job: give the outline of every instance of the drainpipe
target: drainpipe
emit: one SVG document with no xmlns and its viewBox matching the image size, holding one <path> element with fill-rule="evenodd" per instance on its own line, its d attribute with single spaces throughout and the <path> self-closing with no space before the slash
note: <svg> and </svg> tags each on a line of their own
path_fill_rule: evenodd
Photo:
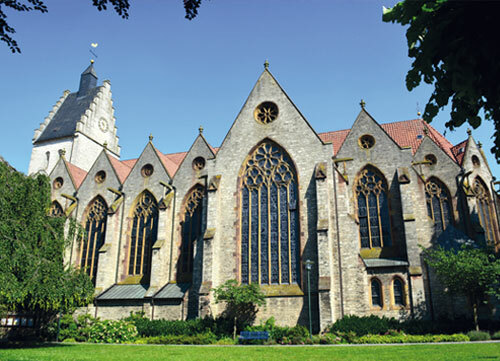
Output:
<svg viewBox="0 0 500 361">
<path fill-rule="evenodd" d="M 335 217 L 336 221 L 337 239 L 338 256 L 339 272 L 340 295 L 341 313 L 341 318 L 345 317 L 344 316 L 344 301 L 343 288 L 342 265 L 341 257 L 340 236 L 340 230 L 338 216 L 338 211 L 337 188 L 337 183 L 336 179 L 337 175 L 334 170 L 333 175 L 334 190 L 335 208 Z M 336 165 L 332 166 L 336 168 L 337 170 Z"/>
</svg>

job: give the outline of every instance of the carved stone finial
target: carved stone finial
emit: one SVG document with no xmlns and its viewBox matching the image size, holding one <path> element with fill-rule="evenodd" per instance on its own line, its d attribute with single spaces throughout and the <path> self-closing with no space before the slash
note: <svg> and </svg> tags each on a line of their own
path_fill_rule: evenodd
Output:
<svg viewBox="0 0 500 361">
<path fill-rule="evenodd" d="M 203 132 L 204 129 L 202 125 L 200 125 L 199 128 L 199 133 L 200 135 L 204 133 Z"/>
<path fill-rule="evenodd" d="M 477 144 L 479 148 L 482 148 L 482 144 L 479 140 Z"/>
<path fill-rule="evenodd" d="M 60 157 L 65 158 L 65 156 L 66 150 L 64 149 L 59 149 L 58 153 L 59 152 Z"/>
<path fill-rule="evenodd" d="M 264 68 L 267 70 L 269 67 L 269 63 L 267 59 L 266 59 L 264 63 Z"/>
<path fill-rule="evenodd" d="M 426 136 L 429 134 L 429 129 L 425 126 L 424 125 L 423 131 Z"/>
<path fill-rule="evenodd" d="M 108 146 L 108 145 L 109 144 L 105 141 L 103 144 L 103 146 L 106 150 Z"/>
<path fill-rule="evenodd" d="M 472 132 L 470 128 L 467 129 L 467 133 L 470 137 L 472 133 Z"/>
<path fill-rule="evenodd" d="M 366 103 L 365 102 L 362 98 L 360 102 L 361 103 L 359 103 L 362 109 L 366 109 L 365 108 Z"/>
<path fill-rule="evenodd" d="M 153 138 L 153 136 L 151 132 L 149 136 L 149 141 L 152 142 Z"/>
</svg>

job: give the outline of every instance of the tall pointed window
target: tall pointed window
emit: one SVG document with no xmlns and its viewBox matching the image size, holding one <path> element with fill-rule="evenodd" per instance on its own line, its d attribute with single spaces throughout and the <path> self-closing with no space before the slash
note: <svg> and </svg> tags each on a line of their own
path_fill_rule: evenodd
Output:
<svg viewBox="0 0 500 361">
<path fill-rule="evenodd" d="M 498 242 L 498 236 L 496 227 L 498 224 L 496 220 L 495 212 L 493 208 L 493 203 L 490 196 L 489 192 L 486 186 L 482 180 L 477 176 L 474 183 L 474 192 L 476 199 L 477 211 L 481 225 L 484 230 L 486 239 L 491 242 L 495 243 Z"/>
<path fill-rule="evenodd" d="M 373 278 L 370 285 L 371 287 L 371 302 L 372 306 L 379 307 L 383 307 L 382 290 L 381 284 L 379 280 L 375 278 Z"/>
<path fill-rule="evenodd" d="M 107 212 L 108 208 L 103 198 L 98 196 L 87 206 L 85 225 L 85 234 L 80 246 L 80 264 L 81 268 L 85 269 L 95 286 L 98 259 L 98 252 L 104 243 L 105 239 Z"/>
<path fill-rule="evenodd" d="M 133 220 L 131 232 L 131 238 L 128 275 L 142 275 L 141 283 L 148 283 L 150 279 L 150 273 L 152 253 L 152 247 L 157 239 L 158 217 L 158 205 L 153 195 L 146 190 L 140 195 L 135 209 L 133 215 Z"/>
<path fill-rule="evenodd" d="M 198 240 L 202 233 L 203 203 L 204 194 L 204 189 L 201 185 L 197 185 L 190 193 L 185 203 L 184 212 L 184 219 L 182 223 L 182 236 L 181 251 L 178 270 L 178 281 L 185 282 L 191 282 L 193 270 L 193 255 L 195 242 Z"/>
<path fill-rule="evenodd" d="M 299 263 L 299 231 L 298 208 L 298 186 L 296 173 L 291 160 L 284 150 L 273 142 L 265 141 L 257 147 L 243 166 L 241 189 L 241 283 L 276 284 L 287 284 L 298 283 L 300 270 Z"/>
<path fill-rule="evenodd" d="M 49 211 L 49 215 L 53 217 L 59 217 L 64 215 L 64 212 L 62 207 L 59 202 L 55 201 L 54 200 L 51 204 Z"/>
<path fill-rule="evenodd" d="M 397 306 L 405 306 L 406 304 L 405 293 L 404 284 L 402 280 L 400 278 L 396 277 L 393 281 L 393 288 L 394 304 Z"/>
<path fill-rule="evenodd" d="M 392 245 L 391 234 L 389 209 L 387 193 L 387 184 L 383 176 L 373 166 L 366 166 L 360 173 L 355 187 L 355 191 L 357 199 L 361 248 L 386 247 Z"/>
<path fill-rule="evenodd" d="M 435 223 L 435 233 L 440 234 L 453 220 L 451 201 L 448 190 L 444 184 L 435 178 L 431 178 L 425 183 L 426 199 L 428 215 Z"/>
</svg>

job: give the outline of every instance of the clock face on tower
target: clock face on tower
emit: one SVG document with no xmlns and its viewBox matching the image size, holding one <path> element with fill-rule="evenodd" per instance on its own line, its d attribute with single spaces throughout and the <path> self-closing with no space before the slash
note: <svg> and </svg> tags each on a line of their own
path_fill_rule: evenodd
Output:
<svg viewBox="0 0 500 361">
<path fill-rule="evenodd" d="M 103 118 L 101 118 L 98 123 L 99 127 L 103 132 L 107 132 L 108 128 L 108 124 L 106 120 Z"/>
</svg>

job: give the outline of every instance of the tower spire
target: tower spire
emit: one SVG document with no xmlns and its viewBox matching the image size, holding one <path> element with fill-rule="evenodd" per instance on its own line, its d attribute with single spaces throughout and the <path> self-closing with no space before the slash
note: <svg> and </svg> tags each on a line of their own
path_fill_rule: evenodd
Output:
<svg viewBox="0 0 500 361">
<path fill-rule="evenodd" d="M 93 65 L 95 61 L 91 60 L 91 63 L 87 68 L 81 75 L 80 83 L 78 92 L 78 96 L 83 96 L 91 89 L 97 86 L 97 80 L 98 78 Z"/>
</svg>

